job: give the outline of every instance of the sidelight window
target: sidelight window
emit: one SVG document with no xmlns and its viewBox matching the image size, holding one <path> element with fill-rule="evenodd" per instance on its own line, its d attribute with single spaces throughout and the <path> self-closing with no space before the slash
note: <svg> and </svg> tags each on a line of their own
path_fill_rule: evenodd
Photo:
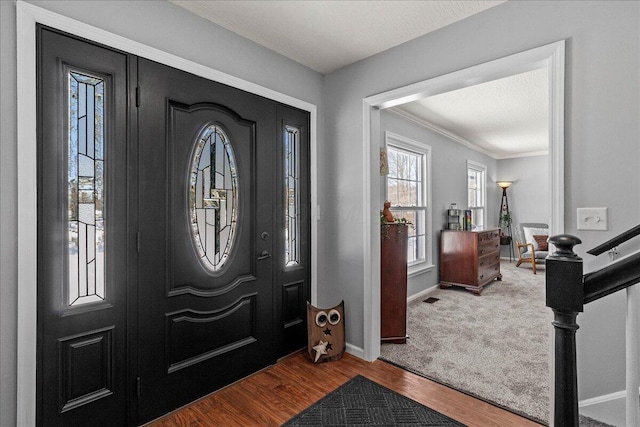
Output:
<svg viewBox="0 0 640 427">
<path fill-rule="evenodd" d="M 285 215 L 285 267 L 300 265 L 300 253 L 299 236 L 300 222 L 299 211 L 300 203 L 299 199 L 300 195 L 299 192 L 300 172 L 299 168 L 300 130 L 294 127 L 285 125 L 284 144 L 284 169 L 285 191 L 284 197 Z"/>
<path fill-rule="evenodd" d="M 68 74 L 68 249 L 69 270 L 68 305 L 72 306 L 105 300 L 105 170 L 104 166 L 105 116 L 105 79 L 70 70 Z"/>
<path fill-rule="evenodd" d="M 198 137 L 191 164 L 189 202 L 192 236 L 198 255 L 203 265 L 211 271 L 218 271 L 223 267 L 231 252 L 236 228 L 238 204 L 236 164 L 230 141 L 223 129 L 216 125 L 209 125 Z"/>
</svg>

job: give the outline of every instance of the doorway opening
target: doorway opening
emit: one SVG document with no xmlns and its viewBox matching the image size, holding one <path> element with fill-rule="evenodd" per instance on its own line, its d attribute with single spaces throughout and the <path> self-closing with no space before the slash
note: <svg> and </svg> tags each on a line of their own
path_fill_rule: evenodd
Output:
<svg viewBox="0 0 640 427">
<path fill-rule="evenodd" d="M 372 237 L 379 235 L 378 222 L 379 208 L 382 204 L 379 180 L 375 179 L 378 172 L 378 152 L 382 146 L 381 111 L 423 98 L 543 68 L 547 69 L 548 80 L 549 124 L 549 152 L 548 156 L 549 184 L 548 196 L 550 209 L 549 228 L 550 235 L 563 233 L 564 227 L 564 41 L 553 43 L 414 84 L 365 98 L 363 102 L 363 146 L 365 170 L 365 187 L 363 197 L 364 204 L 369 207 L 369 214 L 365 220 L 365 269 L 365 283 L 371 283 L 370 287 L 365 287 L 364 302 L 364 356 L 366 360 L 375 360 L 380 354 L 380 249 L 379 240 Z M 551 373 L 554 369 L 553 348 L 549 348 L 549 367 Z M 549 322 L 549 333 L 553 330 Z"/>
</svg>

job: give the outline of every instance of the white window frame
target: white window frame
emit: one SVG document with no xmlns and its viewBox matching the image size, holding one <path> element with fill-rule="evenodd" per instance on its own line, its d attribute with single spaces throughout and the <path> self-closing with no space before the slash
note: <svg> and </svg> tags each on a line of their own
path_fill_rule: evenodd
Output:
<svg viewBox="0 0 640 427">
<path fill-rule="evenodd" d="M 429 145 L 386 131 L 385 134 L 385 146 L 387 150 L 391 147 L 413 152 L 422 156 L 422 200 L 424 201 L 425 231 L 424 248 L 422 248 L 424 255 L 424 260 L 408 262 L 408 276 L 411 277 L 425 272 L 433 268 L 433 244 L 432 221 L 432 191 L 431 187 L 432 179 L 432 149 Z M 385 175 L 384 184 L 384 199 L 388 200 L 388 185 L 387 178 Z"/>
<path fill-rule="evenodd" d="M 467 194 L 468 196 L 469 189 L 468 182 L 469 170 L 482 173 L 481 185 L 482 199 L 482 206 L 473 207 L 469 205 L 468 209 L 476 212 L 481 209 L 482 210 L 483 228 L 487 228 L 487 209 L 486 205 L 487 195 L 486 179 L 487 173 L 487 166 L 483 164 L 470 160 L 468 160 L 467 163 L 466 177 L 467 187 Z M 467 203 L 470 204 L 470 200 L 467 200 Z"/>
</svg>

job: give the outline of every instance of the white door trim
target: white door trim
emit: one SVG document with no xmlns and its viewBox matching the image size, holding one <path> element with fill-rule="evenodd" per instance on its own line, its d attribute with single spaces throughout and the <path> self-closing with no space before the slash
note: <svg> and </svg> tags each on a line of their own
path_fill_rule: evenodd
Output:
<svg viewBox="0 0 640 427">
<path fill-rule="evenodd" d="M 373 361 L 380 356 L 380 248 L 379 239 L 371 239 L 379 234 L 379 211 L 381 206 L 379 180 L 374 178 L 378 175 L 380 136 L 380 110 L 430 96 L 541 68 L 548 68 L 549 108 L 549 180 L 550 186 L 549 201 L 551 209 L 549 221 L 551 234 L 560 234 L 564 232 L 564 104 L 565 40 L 556 42 L 406 86 L 368 97 L 363 99 L 363 203 L 365 207 L 364 240 L 364 348 L 363 355 L 366 360 Z M 550 373 L 554 370 L 554 348 L 550 348 Z M 553 330 L 550 323 L 550 335 Z M 551 339 L 551 347 L 555 340 Z"/>
<path fill-rule="evenodd" d="M 18 192 L 18 295 L 17 328 L 17 424 L 21 426 L 35 425 L 36 415 L 36 402 L 37 284 L 36 257 L 37 237 L 37 189 L 36 84 L 36 24 L 43 24 L 133 54 L 218 82 L 310 112 L 311 198 L 312 212 L 317 212 L 317 106 L 307 102 L 182 58 L 19 0 L 16 5 L 17 21 L 17 128 Z M 317 219 L 314 215 L 311 222 L 311 303 L 317 302 Z"/>
</svg>

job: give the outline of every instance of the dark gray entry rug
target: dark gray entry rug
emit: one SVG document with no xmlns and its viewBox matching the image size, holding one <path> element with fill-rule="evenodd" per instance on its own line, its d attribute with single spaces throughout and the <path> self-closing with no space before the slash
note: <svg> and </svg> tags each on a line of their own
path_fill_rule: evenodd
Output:
<svg viewBox="0 0 640 427">
<path fill-rule="evenodd" d="M 464 427 L 465 425 L 450 418 L 415 401 L 399 394 L 362 376 L 356 376 L 287 422 L 282 426 L 336 426 L 421 426 Z"/>
</svg>

